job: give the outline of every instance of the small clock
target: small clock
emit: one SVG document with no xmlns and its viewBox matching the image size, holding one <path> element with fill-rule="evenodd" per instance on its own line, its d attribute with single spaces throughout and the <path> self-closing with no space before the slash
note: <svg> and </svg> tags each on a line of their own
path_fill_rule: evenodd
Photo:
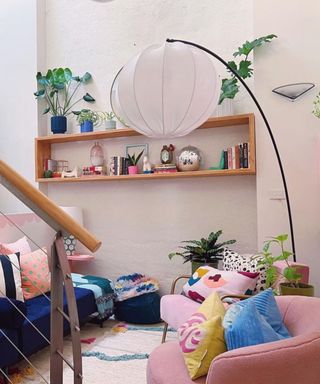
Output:
<svg viewBox="0 0 320 384">
<path fill-rule="evenodd" d="M 171 143 L 169 146 L 165 145 L 163 147 L 160 154 L 160 159 L 162 164 L 168 164 L 172 163 L 173 159 L 173 155 L 174 147 Z"/>
</svg>

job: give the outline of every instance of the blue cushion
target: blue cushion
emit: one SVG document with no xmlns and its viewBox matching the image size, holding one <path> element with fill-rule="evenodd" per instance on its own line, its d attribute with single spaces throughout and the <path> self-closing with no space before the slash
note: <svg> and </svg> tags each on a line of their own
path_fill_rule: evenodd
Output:
<svg viewBox="0 0 320 384">
<path fill-rule="evenodd" d="M 45 337 L 50 338 L 50 303 L 43 294 L 26 301 L 28 319 L 43 333 Z M 48 344 L 37 331 L 33 328 L 31 324 L 25 321 L 21 329 L 22 352 L 28 356 L 44 347 Z M 97 310 L 93 293 L 89 290 L 81 288 L 74 288 L 77 304 L 78 313 L 80 322 L 83 322 L 86 318 Z M 68 322 L 64 319 L 64 334 L 68 333 L 70 329 Z M 64 293 L 64 311 L 67 313 L 66 297 Z M 46 294 L 50 297 L 50 293 Z"/>
<path fill-rule="evenodd" d="M 282 318 L 273 294 L 272 289 L 268 289 L 250 298 L 232 305 L 228 310 L 223 321 L 223 325 L 225 329 L 225 336 L 228 349 L 232 349 L 241 347 L 251 345 L 274 341 L 290 337 L 290 335 L 282 320 Z"/>
<path fill-rule="evenodd" d="M 10 343 L 13 343 L 19 349 L 19 339 L 17 330 L 1 328 L 0 337 L 0 368 L 3 368 L 13 364 L 18 361 L 21 357 L 19 353 L 15 347 Z M 5 335 L 4 337 L 3 332 Z"/>
<path fill-rule="evenodd" d="M 154 323 L 161 322 L 160 313 L 160 297 L 158 293 L 154 292 L 145 294 L 122 301 L 115 303 L 115 311 L 114 309 L 115 316 L 118 320 L 132 323 L 145 324 L 150 324 Z"/>
<path fill-rule="evenodd" d="M 21 301 L 13 299 L 12 298 L 10 302 L 7 298 L 0 298 L 0 328 L 16 329 L 20 327 L 24 321 L 24 316 L 27 312 L 25 303 Z"/>
<path fill-rule="evenodd" d="M 225 339 L 228 350 L 254 345 L 280 340 L 284 338 L 284 337 L 275 331 L 262 315 L 258 311 L 255 303 L 251 301 L 246 306 L 242 307 L 234 321 L 225 331 Z"/>
</svg>

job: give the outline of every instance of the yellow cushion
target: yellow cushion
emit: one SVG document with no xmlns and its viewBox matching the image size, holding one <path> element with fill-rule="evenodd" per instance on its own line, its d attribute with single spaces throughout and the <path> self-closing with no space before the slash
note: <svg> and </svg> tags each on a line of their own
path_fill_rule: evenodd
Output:
<svg viewBox="0 0 320 384">
<path fill-rule="evenodd" d="M 226 346 L 224 338 L 224 330 L 222 326 L 222 321 L 225 314 L 225 309 L 219 297 L 218 293 L 214 292 L 202 303 L 197 312 L 190 317 L 188 321 L 181 326 L 178 331 L 180 345 L 187 368 L 192 380 L 207 374 L 212 360 L 218 355 L 226 351 Z"/>
</svg>

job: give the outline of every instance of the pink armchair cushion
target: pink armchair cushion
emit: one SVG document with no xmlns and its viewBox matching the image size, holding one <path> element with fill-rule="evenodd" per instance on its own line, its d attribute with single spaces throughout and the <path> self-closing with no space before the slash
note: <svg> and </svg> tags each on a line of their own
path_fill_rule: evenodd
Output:
<svg viewBox="0 0 320 384">
<path fill-rule="evenodd" d="M 179 294 L 168 295 L 162 296 L 160 304 L 160 310 L 161 318 L 171 326 L 175 329 L 177 329 L 183 324 L 196 312 L 199 307 L 199 303 L 195 302 L 184 296 Z"/>
</svg>

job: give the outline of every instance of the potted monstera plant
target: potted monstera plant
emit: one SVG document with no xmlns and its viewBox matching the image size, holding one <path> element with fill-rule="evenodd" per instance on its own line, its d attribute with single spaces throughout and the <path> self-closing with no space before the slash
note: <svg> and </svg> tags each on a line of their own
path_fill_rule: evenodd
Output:
<svg viewBox="0 0 320 384">
<path fill-rule="evenodd" d="M 280 294 L 285 295 L 293 295 L 314 296 L 314 286 L 300 282 L 302 276 L 298 271 L 298 267 L 290 263 L 290 257 L 293 255 L 292 252 L 285 249 L 285 243 L 288 239 L 288 234 L 281 234 L 275 237 L 272 237 L 268 240 L 264 242 L 263 250 L 256 256 L 259 258 L 258 265 L 264 265 L 266 268 L 266 286 L 269 287 L 275 288 L 275 284 L 279 281 L 283 280 L 280 284 Z M 286 263 L 286 267 L 281 273 L 279 268 L 274 264 L 279 261 L 283 261 Z M 272 253 L 270 248 L 273 244 L 279 249 L 279 253 L 275 255 Z"/>
<path fill-rule="evenodd" d="M 180 246 L 181 251 L 172 252 L 168 256 L 170 260 L 175 256 L 181 256 L 186 264 L 186 262 L 191 262 L 192 273 L 202 265 L 209 265 L 217 269 L 219 260 L 223 260 L 225 247 L 227 245 L 234 244 L 237 240 L 229 240 L 221 242 L 218 242 L 218 238 L 222 235 L 222 230 L 218 230 L 220 231 L 210 233 L 207 238 L 202 238 L 199 240 L 191 240 L 181 241 L 185 245 Z"/>
<path fill-rule="evenodd" d="M 77 94 L 81 86 L 88 83 L 92 78 L 91 74 L 87 72 L 81 77 L 79 76 L 74 76 L 69 68 L 55 68 L 53 69 L 49 69 L 45 75 L 38 71 L 37 77 L 38 89 L 34 94 L 37 100 L 44 100 L 45 106 L 43 113 L 44 114 L 50 113 L 52 115 L 51 120 L 51 129 L 53 133 L 65 133 L 67 129 L 67 116 L 72 113 L 73 107 L 82 100 L 91 103 L 96 100 L 88 93 L 85 93 L 82 97 L 77 97 Z"/>
</svg>

